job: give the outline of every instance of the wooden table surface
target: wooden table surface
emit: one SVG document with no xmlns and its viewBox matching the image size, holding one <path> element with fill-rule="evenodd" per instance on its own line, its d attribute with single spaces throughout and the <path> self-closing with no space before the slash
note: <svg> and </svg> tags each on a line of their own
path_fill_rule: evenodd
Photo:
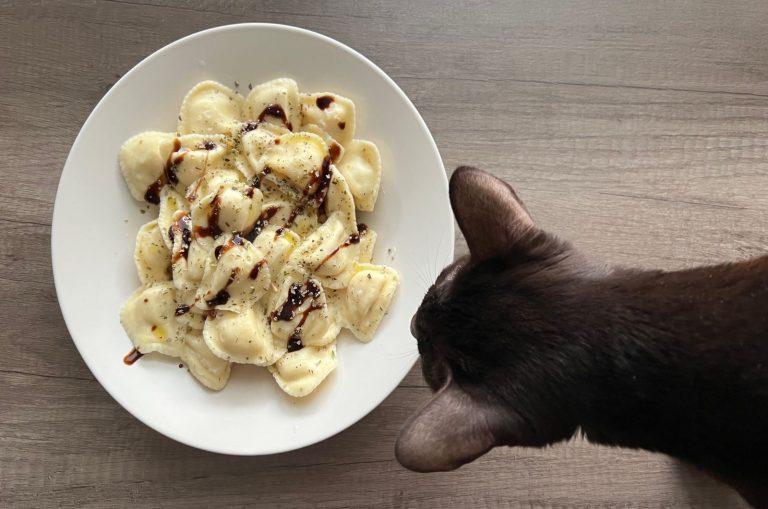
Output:
<svg viewBox="0 0 768 509">
<path fill-rule="evenodd" d="M 448 169 L 471 163 L 509 179 L 542 225 L 571 239 L 580 247 L 611 262 L 668 268 L 746 257 L 764 252 L 768 235 L 768 29 L 768 1 L 617 1 L 609 0 L 505 2 L 474 1 L 268 2 L 115 0 L 107 2 L 0 2 L 0 284 L 0 507 L 458 507 L 744 507 L 736 495 L 693 469 L 660 455 L 592 446 L 578 440 L 544 450 L 503 448 L 453 473 L 418 475 L 402 469 L 393 458 L 393 443 L 402 421 L 430 395 L 416 367 L 380 407 L 342 434 L 300 451 L 268 457 L 228 457 L 199 451 L 167 439 L 137 421 L 104 392 L 76 352 L 59 311 L 50 266 L 51 214 L 59 175 L 69 149 L 87 115 L 113 83 L 144 56 L 184 35 L 218 25 L 249 21 L 291 24 L 321 32 L 357 49 L 382 67 L 408 94 L 430 126 Z M 458 236 L 457 253 L 467 249 Z"/>
</svg>

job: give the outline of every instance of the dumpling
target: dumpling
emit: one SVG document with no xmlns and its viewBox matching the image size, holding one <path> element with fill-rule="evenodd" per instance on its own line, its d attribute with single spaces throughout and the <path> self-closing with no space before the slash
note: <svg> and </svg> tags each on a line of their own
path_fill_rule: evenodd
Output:
<svg viewBox="0 0 768 509">
<path fill-rule="evenodd" d="M 160 282 L 147 287 L 142 287 L 132 294 L 122 308 L 120 318 L 122 326 L 138 351 L 143 354 L 154 352 L 176 357 L 180 356 L 183 349 L 186 327 L 177 320 L 175 313 L 177 305 L 175 288 L 172 282 Z"/>
<path fill-rule="evenodd" d="M 358 269 L 358 264 L 371 262 L 377 236 L 375 232 L 360 222 L 357 233 L 352 234 L 341 244 L 336 252 L 332 252 L 324 258 L 319 266 L 315 269 L 314 276 L 320 280 L 324 288 L 337 289 L 346 288 Z"/>
<path fill-rule="evenodd" d="M 143 354 L 155 352 L 174 357 L 179 357 L 197 379 L 209 388 L 216 390 L 223 388 L 229 377 L 230 368 L 229 363 L 213 355 L 204 344 L 199 332 L 187 331 L 186 326 L 178 319 L 176 291 L 172 283 L 166 282 L 138 289 L 128 300 L 121 311 L 121 324 L 137 350 Z"/>
<path fill-rule="evenodd" d="M 288 278 L 283 282 L 282 287 L 273 300 L 272 312 L 270 316 L 272 333 L 278 338 L 288 342 L 288 350 L 300 345 L 307 346 L 322 346 L 328 344 L 334 340 L 340 331 L 340 327 L 335 321 L 329 312 L 324 292 L 321 285 L 317 280 L 309 279 L 302 282 Z"/>
<path fill-rule="evenodd" d="M 313 124 L 317 126 L 346 148 L 353 138 L 355 130 L 355 105 L 350 99 L 331 93 L 316 93 L 314 94 L 301 94 L 300 99 L 302 107 L 302 121 L 303 125 Z"/>
<path fill-rule="evenodd" d="M 357 234 L 356 226 L 347 222 L 347 218 L 338 212 L 330 215 L 323 224 L 322 224 L 303 240 L 296 250 L 292 254 L 287 262 L 292 269 L 296 269 L 300 273 L 311 274 L 323 265 L 328 265 L 320 271 L 320 275 L 329 275 L 333 272 L 339 273 L 341 269 L 336 268 L 349 260 L 349 251 L 345 248 L 359 241 L 359 236 L 356 241 L 352 236 Z M 348 242 L 347 246 L 341 247 Z"/>
<path fill-rule="evenodd" d="M 262 210 L 262 192 L 257 188 L 240 183 L 223 187 L 218 194 L 219 205 L 218 226 L 223 232 L 242 232 L 250 230 L 254 225 Z"/>
<path fill-rule="evenodd" d="M 325 131 L 316 125 L 314 124 L 306 124 L 301 126 L 301 130 L 307 132 L 320 136 L 329 148 L 329 155 L 331 159 L 331 163 L 336 163 L 342 159 L 345 150 L 344 147 Z"/>
<path fill-rule="evenodd" d="M 203 175 L 208 168 L 218 168 L 223 166 L 225 157 L 231 151 L 224 135 L 212 134 L 205 135 L 199 134 L 188 134 L 175 139 L 173 150 L 165 164 L 165 177 L 171 185 L 177 186 L 181 189 L 185 189 L 197 179 Z"/>
<path fill-rule="evenodd" d="M 164 175 L 164 167 L 173 148 L 174 134 L 150 131 L 141 133 L 132 137 L 124 143 L 120 150 L 119 159 L 120 169 L 131 195 L 137 200 L 150 202 L 155 204 L 159 203 L 159 193 L 165 184 Z"/>
<path fill-rule="evenodd" d="M 185 196 L 190 203 L 195 203 L 201 198 L 207 196 L 223 187 L 230 186 L 239 183 L 243 183 L 244 179 L 241 173 L 237 170 L 222 168 L 210 169 L 187 188 Z"/>
<path fill-rule="evenodd" d="M 274 130 L 266 128 L 265 124 L 259 124 L 253 129 L 249 129 L 243 133 L 241 140 L 241 150 L 247 164 L 239 164 L 238 168 L 246 178 L 250 179 L 264 171 L 266 164 L 266 155 L 268 150 L 274 146 L 275 142 L 279 136 L 286 133 L 275 134 Z"/>
<path fill-rule="evenodd" d="M 286 261 L 295 248 L 299 244 L 300 239 L 296 233 L 289 229 L 285 229 L 274 225 L 267 225 L 261 231 L 253 240 L 253 244 L 263 255 L 272 277 L 276 282 Z M 279 235 L 278 230 L 283 230 Z"/>
<path fill-rule="evenodd" d="M 343 219 L 346 224 L 354 224 L 356 219 L 354 199 L 346 180 L 336 167 L 335 165 L 331 165 L 331 178 L 324 204 L 326 214 L 329 216 L 335 213 L 340 213 Z"/>
<path fill-rule="evenodd" d="M 171 187 L 164 187 L 160 194 L 160 204 L 158 218 L 158 226 L 164 242 L 168 249 L 172 249 L 171 228 L 173 225 L 173 218 L 176 212 L 187 208 L 187 203 L 185 199 Z"/>
<path fill-rule="evenodd" d="M 288 133 L 277 138 L 276 144 L 267 151 L 265 157 L 265 164 L 276 174 L 288 179 L 297 189 L 306 189 L 313 175 L 318 175 L 322 169 L 325 159 L 328 155 L 328 148 L 323 139 L 316 135 L 308 133 Z"/>
<path fill-rule="evenodd" d="M 298 89 L 295 81 L 287 78 L 279 78 L 256 86 L 250 92 L 245 100 L 244 121 L 250 121 L 265 122 L 283 126 L 291 130 L 295 127 L 299 127 L 301 118 L 301 111 L 298 96 Z"/>
<path fill-rule="evenodd" d="M 377 146 L 369 141 L 359 140 L 353 140 L 347 147 L 345 154 L 337 167 L 346 180 L 351 192 L 354 197 L 357 208 L 364 211 L 373 211 L 379 191 L 382 169 L 380 155 Z"/>
<path fill-rule="evenodd" d="M 134 255 L 134 259 L 141 284 L 146 285 L 162 281 L 169 281 L 171 278 L 171 257 L 170 252 L 164 241 L 158 224 L 158 220 L 154 220 L 141 227 L 137 235 Z"/>
<path fill-rule="evenodd" d="M 371 340 L 381 321 L 387 312 L 399 284 L 399 275 L 394 269 L 385 266 L 366 264 L 358 264 L 355 269 L 355 273 L 349 281 L 346 291 L 338 293 L 339 301 L 332 304 L 340 306 L 338 310 L 345 322 L 344 326 L 350 329 L 355 336 L 362 341 L 367 342 Z"/>
<path fill-rule="evenodd" d="M 333 343 L 322 347 L 306 347 L 287 353 L 276 362 L 268 368 L 281 389 L 291 396 L 296 397 L 306 396 L 316 389 L 320 384 L 335 368 L 337 363 L 336 354 L 336 344 Z"/>
<path fill-rule="evenodd" d="M 218 309 L 239 312 L 252 307 L 270 288 L 270 270 L 261 252 L 251 244 L 252 243 L 235 234 L 224 242 L 219 241 L 214 248 L 215 257 L 209 258 L 204 275 L 197 293 L 197 301 L 196 306 L 202 309 Z"/>
<path fill-rule="evenodd" d="M 196 236 L 211 237 L 216 237 L 222 233 L 246 232 L 251 230 L 259 217 L 262 206 L 262 195 L 260 190 L 240 182 L 231 183 L 225 182 L 216 191 L 197 201 L 192 209 L 192 222 Z"/>
<path fill-rule="evenodd" d="M 181 134 L 199 133 L 204 134 L 225 134 L 234 132 L 240 128 L 243 99 L 239 94 L 227 87 L 214 81 L 203 81 L 192 88 L 187 94 L 181 106 L 177 131 Z"/>
<path fill-rule="evenodd" d="M 272 364 L 280 358 L 286 351 L 286 342 L 277 340 L 273 336 L 269 326 L 269 321 L 263 306 L 259 305 L 248 309 L 241 313 L 235 313 L 227 311 L 219 311 L 206 320 L 203 335 L 206 345 L 217 356 L 232 362 L 264 366 Z"/>
<path fill-rule="evenodd" d="M 211 352 L 204 341 L 201 333 L 198 331 L 188 333 L 185 339 L 185 346 L 182 351 L 181 358 L 182 362 L 188 367 L 190 373 L 201 383 L 205 386 L 213 390 L 220 390 L 227 384 L 231 371 L 231 363 L 218 357 Z"/>
</svg>

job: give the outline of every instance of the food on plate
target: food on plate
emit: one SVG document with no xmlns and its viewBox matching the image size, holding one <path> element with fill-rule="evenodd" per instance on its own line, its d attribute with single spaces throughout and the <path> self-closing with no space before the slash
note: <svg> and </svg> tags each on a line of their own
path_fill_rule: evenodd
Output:
<svg viewBox="0 0 768 509">
<path fill-rule="evenodd" d="M 192 88 L 182 102 L 175 133 L 151 131 L 140 133 L 126 141 L 119 154 L 120 171 L 133 198 L 155 206 L 156 217 L 141 227 L 137 235 L 134 259 L 141 286 L 127 300 L 121 311 L 121 323 L 135 346 L 126 363 L 151 352 L 179 358 L 198 381 L 215 391 L 225 387 L 233 363 L 267 367 L 282 390 L 296 398 L 313 392 L 336 367 L 337 337 L 346 328 L 361 341 L 370 342 L 392 302 L 400 281 L 396 270 L 372 261 L 377 234 L 370 226 L 357 221 L 357 211 L 373 211 L 378 197 L 382 170 L 379 151 L 374 143 L 355 138 L 355 105 L 350 99 L 328 92 L 301 94 L 294 79 L 280 78 L 253 87 L 246 97 L 219 83 L 205 80 Z"/>
</svg>

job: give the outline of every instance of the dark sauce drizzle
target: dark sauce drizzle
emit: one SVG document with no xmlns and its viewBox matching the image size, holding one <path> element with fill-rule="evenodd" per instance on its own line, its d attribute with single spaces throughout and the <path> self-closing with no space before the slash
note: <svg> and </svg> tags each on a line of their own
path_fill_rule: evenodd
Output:
<svg viewBox="0 0 768 509">
<path fill-rule="evenodd" d="M 332 173 L 330 168 L 331 160 L 329 156 L 326 156 L 323 160 L 322 166 L 320 172 L 316 172 L 311 176 L 307 187 L 304 191 L 304 194 L 310 198 L 318 207 L 323 203 L 327 194 L 329 186 L 331 182 Z"/>
<path fill-rule="evenodd" d="M 173 225 L 169 228 L 169 237 L 173 245 L 176 231 L 181 233 L 181 245 L 179 250 L 172 256 L 172 263 L 176 263 L 181 258 L 187 259 L 192 241 L 191 220 L 189 214 L 185 213 L 177 218 Z"/>
<path fill-rule="evenodd" d="M 137 348 L 133 348 L 128 354 L 124 356 L 123 361 L 126 365 L 132 365 L 141 358 L 144 354 L 140 352 Z"/>
<path fill-rule="evenodd" d="M 269 166 L 265 166 L 261 173 L 254 175 L 250 182 L 250 187 L 255 188 L 260 188 L 262 182 L 266 176 L 270 174 L 272 170 Z"/>
<path fill-rule="evenodd" d="M 179 181 L 176 173 L 177 169 L 177 165 L 183 161 L 188 151 L 188 149 L 181 150 L 181 142 L 179 138 L 175 138 L 173 144 L 173 148 L 166 161 L 163 172 L 166 182 L 176 185 Z M 174 158 L 174 153 L 179 152 Z"/>
<path fill-rule="evenodd" d="M 329 147 L 329 155 L 331 159 L 332 162 L 337 162 L 339 158 L 341 151 L 340 145 L 333 141 Z"/>
<path fill-rule="evenodd" d="M 236 279 L 237 275 L 240 271 L 239 268 L 235 268 L 230 274 L 229 278 L 224 288 L 222 289 L 211 299 L 206 300 L 207 305 L 212 308 L 219 305 L 223 305 L 227 303 L 230 297 L 230 295 L 227 289 Z"/>
<path fill-rule="evenodd" d="M 321 291 L 317 284 L 310 280 L 303 283 L 293 283 L 290 287 L 286 301 L 270 315 L 273 321 L 289 321 L 294 318 L 296 309 L 302 305 L 309 298 L 315 299 L 319 298 Z"/>
<path fill-rule="evenodd" d="M 290 287 L 286 301 L 270 315 L 272 321 L 289 321 L 295 318 L 296 310 L 305 303 L 308 299 L 312 299 L 312 302 L 308 308 L 302 312 L 302 316 L 297 326 L 290 337 L 288 343 L 288 351 L 291 352 L 299 350 L 304 346 L 301 340 L 301 330 L 311 312 L 322 309 L 322 306 L 314 301 L 320 297 L 321 292 L 320 287 L 313 281 L 309 280 L 303 283 L 293 283 Z"/>
<path fill-rule="evenodd" d="M 166 185 L 165 175 L 162 175 L 159 179 L 150 185 L 145 193 L 144 198 L 147 202 L 157 205 L 159 205 L 160 201 L 160 191 Z"/>
<path fill-rule="evenodd" d="M 301 340 L 300 331 L 295 331 L 290 337 L 287 344 L 287 352 L 291 353 L 302 349 L 304 346 Z"/>
<path fill-rule="evenodd" d="M 265 166 L 261 173 L 254 175 L 249 183 L 249 187 L 246 188 L 245 195 L 250 198 L 252 198 L 256 189 L 260 189 L 261 184 L 265 177 L 272 172 L 271 167 Z"/>
<path fill-rule="evenodd" d="M 318 268 L 321 266 L 337 254 L 340 250 L 360 242 L 362 236 L 366 233 L 368 229 L 367 225 L 363 223 L 359 223 L 357 226 L 358 232 L 350 235 L 341 245 L 336 248 L 322 260 L 318 266 Z"/>
<path fill-rule="evenodd" d="M 228 251 L 236 246 L 241 246 L 245 239 L 238 234 L 236 234 L 224 244 L 217 246 L 214 250 L 214 254 L 217 260 L 221 258 Z"/>
<path fill-rule="evenodd" d="M 288 117 L 283 109 L 283 107 L 278 104 L 269 104 L 259 115 L 259 123 L 264 122 L 264 119 L 270 116 L 270 117 L 279 118 L 282 123 L 287 127 L 289 131 L 293 131 L 293 125 L 288 121 Z M 253 127 L 248 130 L 252 131 L 256 127 Z M 247 126 L 254 122 L 248 122 Z"/>
<path fill-rule="evenodd" d="M 204 237 L 216 237 L 222 233 L 218 223 L 220 212 L 220 207 L 221 205 L 218 193 L 211 202 L 211 208 L 208 217 L 208 227 L 196 226 L 194 228 L 194 234 L 195 238 Z"/>
<path fill-rule="evenodd" d="M 245 134 L 258 128 L 260 122 L 248 121 L 250 122 L 245 123 L 241 129 L 241 134 Z"/>
<path fill-rule="evenodd" d="M 256 264 L 250 272 L 249 274 L 249 278 L 253 280 L 257 279 L 260 272 L 261 268 L 267 264 L 267 260 L 262 260 Z"/>
<path fill-rule="evenodd" d="M 325 96 L 318 97 L 316 100 L 316 104 L 319 109 L 324 110 L 330 106 L 330 104 L 334 102 L 334 97 L 329 95 L 323 95 Z"/>
<path fill-rule="evenodd" d="M 190 310 L 190 306 L 186 304 L 179 304 L 176 309 L 174 313 L 175 316 L 181 316 L 189 312 Z"/>
<path fill-rule="evenodd" d="M 230 297 L 229 293 L 226 289 L 222 289 L 211 299 L 206 300 L 207 305 L 210 307 L 214 307 L 219 305 L 223 305 L 227 303 Z"/>
<path fill-rule="evenodd" d="M 259 219 L 255 222 L 254 227 L 248 232 L 244 234 L 244 237 L 252 243 L 255 239 L 261 232 L 275 214 L 276 214 L 280 207 L 270 207 L 263 210 L 261 214 Z"/>
<path fill-rule="evenodd" d="M 302 328 L 308 317 L 311 312 L 322 309 L 322 306 L 313 303 L 306 310 L 302 312 L 302 316 L 297 326 L 290 337 L 288 343 L 288 353 L 302 349 L 304 346 L 301 340 L 301 334 Z"/>
</svg>

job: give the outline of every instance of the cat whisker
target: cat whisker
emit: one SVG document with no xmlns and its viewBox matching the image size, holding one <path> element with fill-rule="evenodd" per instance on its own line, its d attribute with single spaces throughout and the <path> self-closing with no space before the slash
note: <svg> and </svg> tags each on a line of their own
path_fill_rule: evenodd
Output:
<svg viewBox="0 0 768 509">
<path fill-rule="evenodd" d="M 431 267 L 433 275 L 433 279 L 437 279 L 437 276 L 440 272 L 441 267 L 439 267 L 441 261 L 438 259 L 439 253 L 440 253 L 447 234 L 445 230 L 442 233 L 438 242 L 437 249 L 435 253 L 434 260 Z"/>
<path fill-rule="evenodd" d="M 420 273 L 417 273 L 418 280 L 417 281 L 422 289 L 424 289 L 425 294 L 429 287 L 429 284 L 422 272 L 418 272 Z"/>
<path fill-rule="evenodd" d="M 391 354 L 386 354 L 383 358 L 396 360 L 413 357 L 414 359 L 419 357 L 419 352 L 415 350 L 406 352 Z"/>
<path fill-rule="evenodd" d="M 454 240 L 449 238 L 447 231 L 443 231 L 442 235 L 441 235 L 434 261 L 433 269 L 434 273 L 433 280 L 441 273 L 443 269 L 449 265 L 453 260 L 450 259 L 441 261 L 438 257 L 442 249 L 444 242 L 451 242 Z"/>
<path fill-rule="evenodd" d="M 410 265 L 416 277 L 415 281 L 421 288 L 426 293 L 431 284 L 423 270 L 416 265 Z"/>
<path fill-rule="evenodd" d="M 422 268 L 423 277 L 427 284 L 427 288 L 434 282 L 436 278 L 431 275 L 432 271 L 429 256 L 425 256 L 423 259 L 423 263 Z"/>
</svg>

